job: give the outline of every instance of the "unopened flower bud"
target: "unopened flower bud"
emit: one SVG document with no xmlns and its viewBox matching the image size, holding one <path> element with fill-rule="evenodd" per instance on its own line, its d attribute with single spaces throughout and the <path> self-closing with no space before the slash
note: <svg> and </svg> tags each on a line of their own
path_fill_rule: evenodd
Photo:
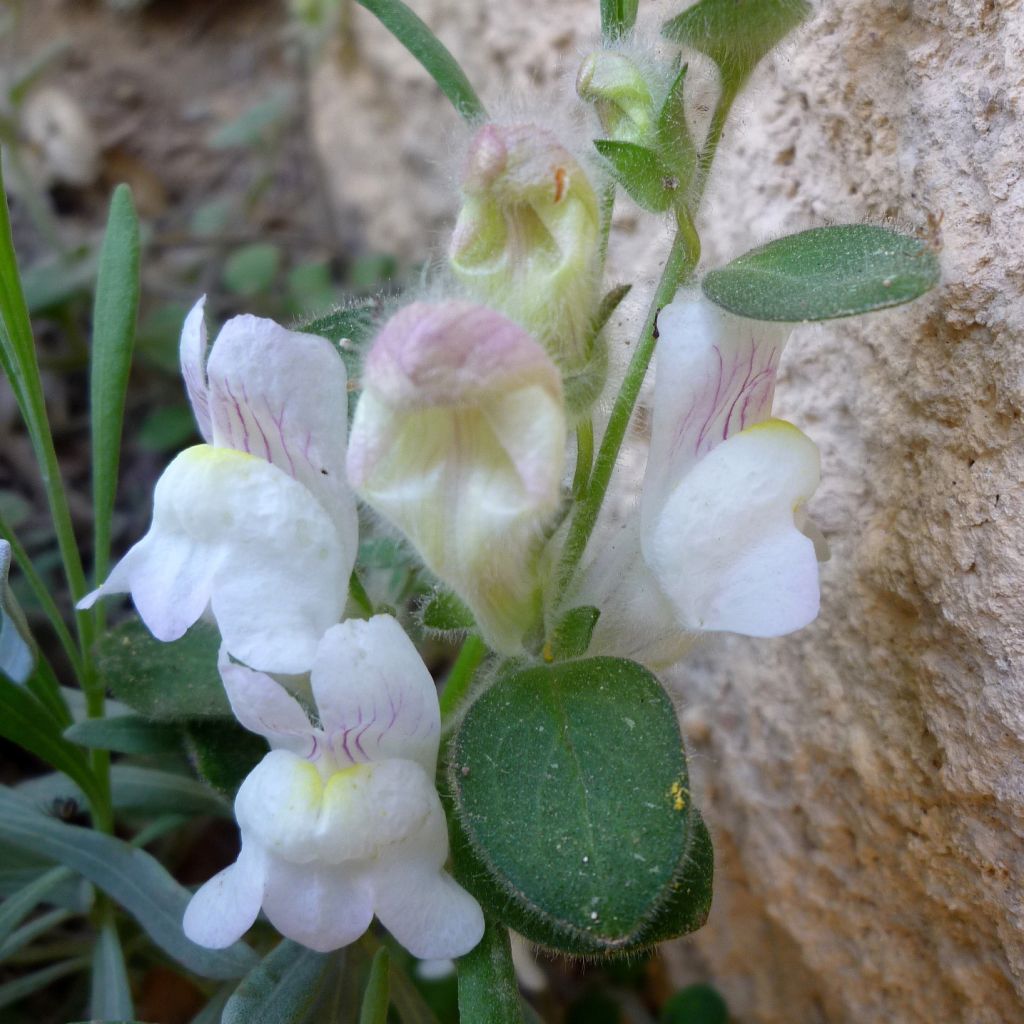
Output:
<svg viewBox="0 0 1024 1024">
<path fill-rule="evenodd" d="M 540 597 L 536 566 L 541 530 L 558 506 L 564 463 L 566 424 L 560 376 L 549 356 L 521 327 L 486 307 L 455 301 L 437 304 L 417 302 L 398 312 L 384 327 L 369 352 L 363 375 L 363 390 L 354 418 L 347 462 L 349 480 L 368 502 L 406 534 L 431 570 L 464 597 L 486 639 L 497 651 L 512 654 L 523 650 L 523 636 L 538 620 Z"/>
<path fill-rule="evenodd" d="M 549 132 L 533 125 L 487 125 L 480 129 L 471 145 L 462 181 L 465 200 L 452 237 L 449 256 L 456 276 L 476 298 L 504 312 L 528 329 L 542 344 L 567 378 L 586 369 L 594 356 L 593 319 L 598 300 L 599 212 L 596 195 L 580 164 Z"/>
<path fill-rule="evenodd" d="M 607 137 L 617 141 L 642 143 L 654 124 L 654 103 L 647 80 L 633 61 L 618 52 L 596 51 L 585 59 L 577 75 L 576 88 L 580 99 L 593 105 Z"/>
</svg>

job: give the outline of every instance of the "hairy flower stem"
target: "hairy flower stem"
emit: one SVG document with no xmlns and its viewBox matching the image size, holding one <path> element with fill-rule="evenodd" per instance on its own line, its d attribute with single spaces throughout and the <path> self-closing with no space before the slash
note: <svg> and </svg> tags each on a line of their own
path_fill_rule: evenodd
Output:
<svg viewBox="0 0 1024 1024">
<path fill-rule="evenodd" d="M 580 495 L 564 546 L 557 575 L 554 608 L 560 605 L 571 585 L 597 521 L 619 453 L 655 348 L 657 315 L 662 307 L 672 301 L 678 288 L 686 281 L 696 267 L 700 256 L 700 240 L 689 211 L 699 210 L 719 141 L 739 88 L 726 82 L 714 111 L 704 147 L 700 155 L 689 207 L 677 210 L 677 232 L 667 258 L 636 348 L 620 388 L 585 491 Z"/>
<path fill-rule="evenodd" d="M 476 635 L 470 635 L 465 640 L 449 675 L 439 700 L 442 724 L 442 728 L 449 723 L 456 711 L 462 706 L 471 686 L 476 670 L 487 655 L 488 649 L 484 642 Z"/>
<path fill-rule="evenodd" d="M 594 432 L 592 419 L 588 417 L 577 426 L 577 457 L 572 486 L 573 496 L 579 501 L 586 489 L 593 462 Z"/>
</svg>

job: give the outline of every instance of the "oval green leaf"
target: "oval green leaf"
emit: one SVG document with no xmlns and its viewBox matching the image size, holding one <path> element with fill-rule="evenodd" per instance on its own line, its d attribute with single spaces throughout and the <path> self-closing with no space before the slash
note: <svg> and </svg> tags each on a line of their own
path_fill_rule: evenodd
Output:
<svg viewBox="0 0 1024 1024">
<path fill-rule="evenodd" d="M 812 229 L 774 241 L 740 256 L 725 267 L 707 273 L 702 286 L 707 298 L 734 314 L 758 320 L 791 322 L 820 321 L 855 315 L 907 303 L 923 295 L 939 282 L 940 270 L 936 254 L 921 241 L 882 227 L 868 225 L 846 225 Z"/>
<path fill-rule="evenodd" d="M 655 677 L 634 662 L 602 657 L 528 669 L 501 678 L 469 708 L 449 748 L 448 776 L 457 824 L 453 840 L 459 877 L 491 913 L 535 943 L 574 954 L 627 952 L 645 945 L 651 929 L 679 897 L 679 883 L 687 873 L 696 819 L 689 798 L 685 755 L 673 706 Z M 710 893 L 689 891 L 701 911 L 690 918 L 705 916 Z"/>
</svg>

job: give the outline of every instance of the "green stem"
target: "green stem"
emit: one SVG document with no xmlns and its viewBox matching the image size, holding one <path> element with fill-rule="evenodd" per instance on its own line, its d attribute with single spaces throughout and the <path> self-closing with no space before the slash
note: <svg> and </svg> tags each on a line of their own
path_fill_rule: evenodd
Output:
<svg viewBox="0 0 1024 1024">
<path fill-rule="evenodd" d="M 488 653 L 488 648 L 480 638 L 474 634 L 467 637 L 462 646 L 446 682 L 440 697 L 440 707 L 442 724 L 447 723 L 461 706 L 470 688 L 477 669 Z"/>
<path fill-rule="evenodd" d="M 679 286 L 699 260 L 699 241 L 688 219 L 684 215 L 680 220 L 680 227 L 668 256 L 639 340 L 619 391 L 585 492 L 578 502 L 564 547 L 557 577 L 556 607 L 561 603 L 571 583 L 597 521 L 619 452 L 656 344 L 655 329 L 657 315 L 661 308 L 672 300 Z"/>
<path fill-rule="evenodd" d="M 374 616 L 374 605 L 356 571 L 354 569 L 350 578 L 349 595 L 364 614 L 368 617 Z"/>
<path fill-rule="evenodd" d="M 593 462 L 594 436 L 593 421 L 589 417 L 577 426 L 577 458 L 572 485 L 572 493 L 577 500 L 583 495 L 586 489 Z"/>
<path fill-rule="evenodd" d="M 512 961 L 508 929 L 488 918 L 483 939 L 472 951 L 458 960 L 458 998 L 461 1024 L 523 1024 L 519 993 Z"/>
<path fill-rule="evenodd" d="M 614 206 L 616 194 L 616 185 L 613 181 L 606 185 L 601 197 L 600 208 L 600 232 L 599 255 L 599 267 L 604 268 L 606 262 L 613 217 Z"/>
<path fill-rule="evenodd" d="M 655 348 L 656 340 L 655 331 L 657 316 L 661 308 L 673 299 L 677 290 L 696 268 L 700 255 L 700 241 L 689 210 L 697 211 L 702 201 L 716 152 L 730 111 L 742 82 L 725 80 L 698 161 L 689 207 L 677 210 L 677 232 L 668 256 L 639 340 L 617 396 L 585 493 L 578 496 L 577 504 L 562 553 L 557 576 L 555 608 L 559 605 L 567 593 L 596 524 L 619 453 Z"/>
</svg>

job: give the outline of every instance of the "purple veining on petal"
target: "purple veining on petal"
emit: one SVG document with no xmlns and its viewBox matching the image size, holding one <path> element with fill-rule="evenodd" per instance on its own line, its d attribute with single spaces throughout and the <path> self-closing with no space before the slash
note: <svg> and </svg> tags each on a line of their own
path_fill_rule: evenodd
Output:
<svg viewBox="0 0 1024 1024">
<path fill-rule="evenodd" d="M 223 384 L 225 390 L 232 404 L 238 419 L 240 429 L 242 433 L 242 441 L 245 452 L 251 454 L 251 446 L 247 427 L 241 407 L 239 402 L 232 390 L 229 380 L 225 377 Z M 235 446 L 234 431 L 232 427 L 231 434 L 232 446 Z"/>
<path fill-rule="evenodd" d="M 310 737 L 312 744 L 310 752 L 306 755 L 306 759 L 312 761 L 317 759 L 319 746 L 316 734 L 314 732 Z"/>
<path fill-rule="evenodd" d="M 260 421 L 259 417 L 255 415 L 253 402 L 250 400 L 245 382 L 243 381 L 241 386 L 243 403 L 249 412 L 251 418 L 256 428 L 259 432 L 263 443 L 265 453 L 264 457 L 267 462 L 273 462 L 271 450 L 268 439 Z"/>
<path fill-rule="evenodd" d="M 283 427 L 286 411 L 286 407 L 282 405 L 279 417 L 275 417 L 272 409 L 270 406 L 269 400 L 265 400 L 270 417 L 277 429 L 281 448 L 288 460 L 290 472 L 291 476 L 295 477 L 296 470 L 293 458 L 287 444 Z"/>
<path fill-rule="evenodd" d="M 377 720 L 375 714 L 356 735 L 354 743 L 360 754 L 368 761 L 372 760 L 370 756 L 366 751 L 361 742 L 363 736 Z"/>
</svg>

